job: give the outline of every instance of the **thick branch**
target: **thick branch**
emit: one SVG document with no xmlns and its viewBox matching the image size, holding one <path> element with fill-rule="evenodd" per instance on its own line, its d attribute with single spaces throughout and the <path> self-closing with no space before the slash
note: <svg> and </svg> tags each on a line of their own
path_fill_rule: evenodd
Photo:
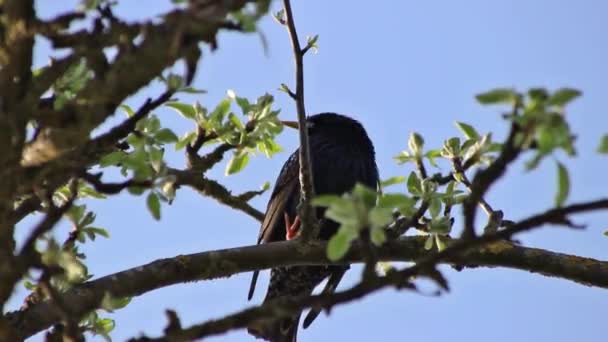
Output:
<svg viewBox="0 0 608 342">
<path fill-rule="evenodd" d="M 314 243 L 304 251 L 296 248 L 298 241 L 288 241 L 256 246 L 236 248 L 178 256 L 168 259 L 161 259 L 148 264 L 101 278 L 75 287 L 62 296 L 62 300 L 78 314 L 96 308 L 106 291 L 116 297 L 136 296 L 166 286 L 192 281 L 214 279 L 228 276 L 238 273 L 290 265 L 330 264 L 325 255 L 326 244 L 321 242 Z M 446 254 L 439 257 L 442 262 L 466 266 L 508 267 L 570 280 L 592 286 L 608 288 L 608 262 L 558 253 L 540 249 L 521 247 L 505 241 L 499 241 L 479 248 Z M 61 313 L 49 303 L 41 303 L 23 311 L 8 314 L 11 324 L 26 337 L 46 328 L 61 319 Z M 409 237 L 388 243 L 377 250 L 378 260 L 411 261 L 429 257 L 437 259 L 424 248 L 424 237 Z M 356 243 L 342 263 L 362 262 L 365 258 L 364 249 Z M 453 246 L 470 241 L 453 240 L 449 246 Z M 492 241 L 484 235 L 480 243 Z M 518 231 L 524 230 L 524 225 L 517 227 Z"/>
</svg>

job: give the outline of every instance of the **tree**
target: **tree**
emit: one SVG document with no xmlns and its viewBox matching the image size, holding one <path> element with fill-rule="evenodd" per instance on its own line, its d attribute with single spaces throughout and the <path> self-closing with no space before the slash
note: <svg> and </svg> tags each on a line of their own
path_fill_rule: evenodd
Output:
<svg viewBox="0 0 608 342">
<path fill-rule="evenodd" d="M 222 309 L 225 318 L 193 324 L 180 324 L 180 313 L 169 312 L 165 336 L 175 338 L 202 337 L 244 327 L 249 322 L 286 310 L 312 306 L 330 308 L 387 287 L 421 292 L 419 278 L 429 278 L 443 294 L 450 284 L 438 264 L 449 264 L 458 269 L 487 266 L 521 269 L 603 288 L 608 287 L 606 262 L 529 247 L 512 240 L 514 235 L 548 224 L 579 228 L 576 214 L 607 209 L 608 201 L 601 192 L 572 204 L 569 200 L 570 186 L 567 157 L 574 154 L 576 141 L 565 109 L 581 92 L 571 88 L 494 89 L 477 95 L 477 102 L 503 109 L 507 132 L 505 139 L 498 139 L 462 122 L 456 123 L 461 137 L 449 137 L 435 148 L 418 133 L 410 133 L 406 146 L 393 149 L 398 162 L 411 166 L 412 172 L 401 170 L 399 176 L 387 178 L 378 201 L 374 192 L 360 187 L 344 198 L 318 198 L 314 204 L 332 207 L 336 219 L 347 223 L 330 243 L 292 241 L 264 246 L 238 247 L 178 256 L 126 270 L 115 269 L 106 277 L 91 277 L 85 255 L 102 244 L 98 241 L 121 228 L 99 226 L 89 198 L 112 202 L 120 192 L 130 192 L 129 201 L 144 201 L 154 219 L 168 214 L 186 187 L 258 220 L 264 215 L 251 203 L 269 187 L 234 195 L 226 184 L 211 177 L 226 156 L 225 174 L 252 174 L 251 169 L 243 171 L 256 152 L 272 156 L 281 149 L 275 140 L 281 129 L 275 97 L 267 95 L 247 99 L 232 91 L 214 105 L 203 99 L 192 81 L 199 65 L 206 65 L 198 43 L 222 49 L 219 31 L 256 32 L 258 21 L 268 12 L 269 2 L 222 1 L 179 3 L 155 20 L 130 22 L 117 15 L 108 1 L 88 1 L 84 8 L 47 19 L 37 18 L 33 1 L 2 1 L 2 88 L 1 145 L 2 175 L 6 185 L 0 189 L 0 251 L 0 301 L 5 304 L 22 282 L 31 290 L 21 310 L 5 312 L 0 322 L 1 340 L 16 340 L 50 328 L 49 339 L 62 336 L 77 340 L 83 330 L 107 336 L 115 324 L 100 308 L 115 310 L 128 305 L 131 298 L 162 287 L 197 280 L 206 280 L 287 264 L 343 262 L 364 262 L 365 278 L 355 268 L 356 284 L 329 295 L 296 298 L 231 314 Z M 521 220 L 491 201 L 489 189 L 520 158 L 529 170 L 554 164 L 557 183 L 552 206 L 543 212 L 522 211 Z M 55 49 L 71 49 L 40 68 L 33 64 L 34 37 L 45 37 Z M 303 114 L 302 77 L 296 77 L 295 87 L 281 86 L 281 90 L 298 100 L 297 114 Z M 170 130 L 175 120 L 160 116 L 161 106 L 175 109 L 191 127 Z M 360 229 L 371 227 L 373 248 L 357 241 Z M 152 99 L 128 105 L 129 97 L 142 90 Z M 153 81 L 163 83 L 160 94 L 144 88 Z M 284 12 L 274 16 L 294 33 Z M 316 48 L 317 35 L 306 40 L 305 50 Z M 445 167 L 436 175 L 429 167 L 436 162 Z M 607 137 L 602 138 L 598 150 L 606 153 Z M 382 272 L 368 272 L 380 260 Z M 487 214 L 475 220 L 478 206 Z M 179 246 L 173 246 L 171 254 L 183 253 Z M 177 159 L 178 153 L 186 159 L 186 168 Z M 417 261 L 407 266 L 393 261 Z M 403 235 L 416 230 L 420 235 Z M 114 113 L 126 113 L 126 120 Z M 61 230 L 68 223 L 68 235 Z"/>
</svg>

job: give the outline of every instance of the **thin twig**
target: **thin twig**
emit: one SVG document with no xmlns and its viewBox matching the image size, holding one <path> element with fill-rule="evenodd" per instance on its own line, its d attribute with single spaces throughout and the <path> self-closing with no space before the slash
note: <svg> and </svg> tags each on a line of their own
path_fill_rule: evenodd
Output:
<svg viewBox="0 0 608 342">
<path fill-rule="evenodd" d="M 294 56 L 296 85 L 295 98 L 299 128 L 300 145 L 299 154 L 300 166 L 299 177 L 301 188 L 301 203 L 299 209 L 303 228 L 299 236 L 303 241 L 307 241 L 317 235 L 317 227 L 315 213 L 310 203 L 311 200 L 314 195 L 313 179 L 308 132 L 308 127 L 306 123 L 306 115 L 304 97 L 304 75 L 303 58 L 304 52 L 301 48 L 296 29 L 290 2 L 289 0 L 283 0 L 286 18 L 286 24 L 290 38 Z"/>
<path fill-rule="evenodd" d="M 504 174 L 508 165 L 516 159 L 522 150 L 515 144 L 515 137 L 519 130 L 517 124 L 513 121 L 507 140 L 503 145 L 500 155 L 486 169 L 480 170 L 476 173 L 471 184 L 471 193 L 463 204 L 464 230 L 463 228 L 462 238 L 471 238 L 476 236 L 474 222 L 478 203 L 484 196 L 492 184 Z M 520 105 L 517 100 L 513 107 L 512 115 L 516 116 Z"/>
<path fill-rule="evenodd" d="M 116 194 L 127 188 L 132 187 L 138 187 L 147 188 L 152 186 L 153 182 L 149 180 L 140 181 L 135 179 L 131 179 L 123 182 L 113 183 L 105 183 L 101 181 L 102 173 L 92 174 L 84 172 L 80 177 L 91 185 L 97 192 L 105 194 Z"/>
</svg>

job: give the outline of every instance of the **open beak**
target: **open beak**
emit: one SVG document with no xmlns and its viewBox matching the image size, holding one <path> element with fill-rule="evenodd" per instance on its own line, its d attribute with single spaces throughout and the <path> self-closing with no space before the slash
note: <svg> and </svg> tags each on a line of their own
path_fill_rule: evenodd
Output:
<svg viewBox="0 0 608 342">
<path fill-rule="evenodd" d="M 296 121 L 281 121 L 282 124 L 286 126 L 294 129 L 298 129 L 299 127 L 298 122 Z"/>
</svg>

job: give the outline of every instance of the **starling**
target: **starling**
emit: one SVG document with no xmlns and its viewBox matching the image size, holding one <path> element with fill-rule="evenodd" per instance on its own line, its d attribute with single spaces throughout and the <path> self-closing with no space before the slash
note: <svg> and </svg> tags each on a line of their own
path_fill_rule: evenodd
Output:
<svg viewBox="0 0 608 342">
<path fill-rule="evenodd" d="M 342 194 L 349 191 L 359 182 L 375 190 L 378 183 L 378 172 L 375 160 L 374 147 L 362 125 L 357 121 L 346 116 L 333 113 L 322 113 L 308 117 L 307 122 L 315 194 Z M 300 222 L 296 209 L 300 200 L 299 171 L 299 153 L 297 149 L 283 165 L 270 198 L 258 238 L 258 244 L 292 239 L 299 233 Z M 333 292 L 349 266 L 291 266 L 272 269 L 270 281 L 264 302 L 277 298 L 309 295 L 320 282 L 329 277 L 324 292 Z M 256 322 L 249 327 L 248 332 L 258 338 L 274 342 L 295 342 L 301 312 L 292 316 Z M 324 217 L 324 208 L 316 208 L 316 214 L 320 221 L 319 239 L 328 240 L 338 229 L 337 223 Z M 312 309 L 304 321 L 304 328 L 308 327 L 321 311 Z M 258 272 L 254 272 L 249 293 L 250 300 L 255 288 Z M 288 127 L 297 128 L 297 122 L 284 122 Z"/>
</svg>

